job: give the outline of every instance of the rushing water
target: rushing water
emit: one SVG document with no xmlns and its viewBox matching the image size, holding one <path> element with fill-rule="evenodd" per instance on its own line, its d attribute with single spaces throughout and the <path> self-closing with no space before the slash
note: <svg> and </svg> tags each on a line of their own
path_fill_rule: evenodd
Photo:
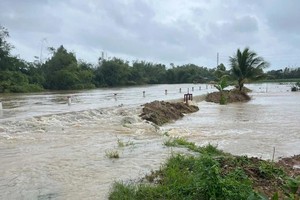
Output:
<svg viewBox="0 0 300 200">
<path fill-rule="evenodd" d="M 300 93 L 291 93 L 289 85 L 270 84 L 248 85 L 255 91 L 251 94 L 254 99 L 247 103 L 236 103 L 223 106 L 202 101 L 198 103 L 200 111 L 186 116 L 181 120 L 166 125 L 159 129 L 140 119 L 141 104 L 155 100 L 165 100 L 182 98 L 184 92 L 190 91 L 195 95 L 202 95 L 215 90 L 211 86 L 188 84 L 181 85 L 158 85 L 141 87 L 121 88 L 110 90 L 75 91 L 71 93 L 58 93 L 7 95 L 0 96 L 4 108 L 0 113 L 0 199 L 106 199 L 112 183 L 119 180 L 125 181 L 138 179 L 153 169 L 157 169 L 172 152 L 161 144 L 168 138 L 161 133 L 168 131 L 170 135 L 184 137 L 199 144 L 214 143 L 226 151 L 236 154 L 242 154 L 258 156 L 268 159 L 272 156 L 273 147 L 276 147 L 276 157 L 300 154 L 300 127 L 298 123 L 300 115 Z M 120 159 L 108 159 L 105 154 L 112 151 L 119 151 Z M 72 96 L 72 106 L 67 105 L 67 96 Z M 118 146 L 118 141 L 125 144 L 124 148 Z M 142 97 L 144 90 L 146 97 Z M 178 92 L 182 87 L 182 93 Z"/>
<path fill-rule="evenodd" d="M 211 143 L 228 152 L 235 154 L 240 154 L 261 157 L 265 159 L 272 159 L 273 153 L 273 148 L 275 148 L 275 159 L 284 156 L 291 156 L 300 153 L 300 127 L 299 123 L 300 115 L 300 92 L 290 92 L 288 85 L 263 84 L 261 85 L 249 85 L 249 88 L 253 89 L 253 93 L 250 93 L 253 99 L 246 103 L 235 103 L 224 106 L 206 102 L 204 101 L 199 103 L 200 111 L 187 116 L 175 123 L 166 125 L 162 128 L 169 130 L 169 133 L 174 136 L 184 136 L 193 141 L 201 145 Z"/>
</svg>

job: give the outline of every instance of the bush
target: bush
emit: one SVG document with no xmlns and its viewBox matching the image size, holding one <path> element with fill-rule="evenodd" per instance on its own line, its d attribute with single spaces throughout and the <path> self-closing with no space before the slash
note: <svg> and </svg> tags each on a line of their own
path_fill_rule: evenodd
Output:
<svg viewBox="0 0 300 200">
<path fill-rule="evenodd" d="M 41 86 L 34 84 L 28 84 L 24 85 L 11 85 L 8 89 L 7 87 L 7 92 L 21 93 L 32 92 L 38 92 L 43 91 L 43 88 Z"/>
<path fill-rule="evenodd" d="M 298 88 L 296 86 L 292 86 L 291 91 L 294 92 L 298 91 Z"/>
</svg>

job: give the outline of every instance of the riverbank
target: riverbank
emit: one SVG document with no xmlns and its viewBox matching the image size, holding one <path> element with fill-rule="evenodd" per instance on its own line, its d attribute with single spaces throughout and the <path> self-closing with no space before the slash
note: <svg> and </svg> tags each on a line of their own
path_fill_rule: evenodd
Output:
<svg viewBox="0 0 300 200">
<path fill-rule="evenodd" d="M 207 94 L 206 98 L 205 99 L 207 102 L 220 103 L 222 102 L 222 104 L 238 102 L 246 102 L 252 99 L 250 97 L 247 93 L 251 91 L 247 88 L 243 88 L 242 92 L 236 89 L 229 90 L 225 90 L 221 92 L 220 91 L 214 92 Z"/>
<path fill-rule="evenodd" d="M 203 199 L 260 199 L 264 200 L 271 199 L 286 199 L 284 198 L 297 199 L 300 197 L 300 155 L 296 155 L 292 157 L 282 158 L 277 162 L 264 160 L 256 157 L 238 156 L 223 152 L 210 144 L 201 147 L 192 142 L 190 142 L 183 138 L 171 138 L 163 143 L 164 145 L 176 151 L 174 148 L 185 148 L 189 152 L 178 154 L 174 153 L 159 170 L 153 171 L 142 178 L 137 182 L 123 182 L 115 183 L 109 197 L 110 200 L 121 199 Z M 160 108 L 161 106 L 153 107 L 153 109 Z"/>
<path fill-rule="evenodd" d="M 278 162 L 266 161 L 258 158 L 242 156 L 234 156 L 224 152 L 211 145 L 200 147 L 181 138 L 167 140 L 164 144 L 169 147 L 176 148 L 186 148 L 191 152 L 185 155 L 179 154 L 173 154 L 161 168 L 148 174 L 137 183 L 123 182 L 115 183 L 108 199 L 112 200 L 133 199 L 131 200 L 145 199 L 202 199 L 206 200 L 211 199 L 259 199 L 266 200 L 270 198 L 277 199 L 291 198 L 292 199 L 299 199 L 300 195 L 300 171 L 299 167 L 300 161 L 300 156 L 296 156 L 282 159 Z"/>
</svg>

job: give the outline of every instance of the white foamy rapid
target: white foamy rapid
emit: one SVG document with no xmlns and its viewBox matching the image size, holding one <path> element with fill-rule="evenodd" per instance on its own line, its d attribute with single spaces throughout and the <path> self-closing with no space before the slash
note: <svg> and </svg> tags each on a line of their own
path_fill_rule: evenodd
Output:
<svg viewBox="0 0 300 200">
<path fill-rule="evenodd" d="M 100 109 L 63 114 L 37 117 L 17 122 L 5 122 L 2 126 L 2 130 L 0 142 L 1 149 L 0 154 L 1 163 L 0 199 L 106 199 L 110 186 L 114 181 L 121 180 L 135 179 L 142 176 L 153 168 L 158 168 L 160 164 L 168 155 L 168 149 L 162 147 L 162 138 L 154 126 L 141 120 L 138 116 L 141 108 L 121 108 Z M 105 154 L 112 151 L 119 151 L 120 159 L 109 159 Z M 118 142 L 124 144 L 124 147 L 119 147 Z"/>
<path fill-rule="evenodd" d="M 0 114 L 0 199 L 106 199 L 113 182 L 135 180 L 143 176 L 149 171 L 157 169 L 172 152 L 162 144 L 166 137 L 161 133 L 168 131 L 171 136 L 182 136 L 199 144 L 214 143 L 226 151 L 236 154 L 245 154 L 270 158 L 274 145 L 276 149 L 276 157 L 300 153 L 300 128 L 298 121 L 300 117 L 299 102 L 300 93 L 290 93 L 290 85 L 268 84 L 248 85 L 255 91 L 251 94 L 254 99 L 247 103 L 230 104 L 223 106 L 202 101 L 198 103 L 201 111 L 187 115 L 181 120 L 166 125 L 159 129 L 140 119 L 141 104 L 155 100 L 172 100 L 182 98 L 184 93 L 188 90 L 195 95 L 202 95 L 215 90 L 209 86 L 189 84 L 183 85 L 162 85 L 126 88 L 120 88 L 112 90 L 94 90 L 85 92 L 7 95 L 0 96 L 3 103 L 3 109 Z M 120 159 L 108 159 L 107 154 L 113 151 L 119 151 Z M 67 106 L 67 96 L 72 96 L 72 106 Z M 142 91 L 147 94 L 143 97 Z M 164 95 L 167 88 L 168 94 Z M 182 93 L 178 92 L 182 87 Z"/>
<path fill-rule="evenodd" d="M 190 90 L 194 87 L 194 93 L 201 95 L 213 90 L 211 86 L 188 84 L 182 85 L 158 85 L 141 87 L 121 88 L 110 90 L 95 90 L 83 92 L 63 93 L 58 93 L 7 95 L 0 96 L 4 108 L 0 114 L 0 199 L 107 199 L 109 189 L 114 181 L 122 180 L 126 181 L 142 177 L 153 169 L 157 169 L 170 154 L 169 149 L 162 145 L 164 139 L 159 129 L 144 121 L 138 116 L 141 112 L 141 104 L 155 100 L 179 99 L 183 97 L 184 91 Z M 113 151 L 118 151 L 120 159 L 109 159 L 106 155 Z M 72 104 L 68 106 L 67 96 L 72 96 Z M 182 88 L 182 93 L 179 93 L 179 88 Z M 167 96 L 164 90 L 168 90 Z M 145 90 L 145 97 L 142 96 Z"/>
</svg>

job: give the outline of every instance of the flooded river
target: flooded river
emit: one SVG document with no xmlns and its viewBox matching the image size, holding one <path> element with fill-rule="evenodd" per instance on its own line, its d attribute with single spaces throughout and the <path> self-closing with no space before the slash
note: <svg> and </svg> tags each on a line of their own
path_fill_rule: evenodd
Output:
<svg viewBox="0 0 300 200">
<path fill-rule="evenodd" d="M 213 143 L 222 149 L 231 153 L 263 157 L 267 159 L 271 158 L 274 146 L 276 150 L 275 157 L 286 156 L 300 153 L 300 128 L 299 124 L 300 112 L 300 93 L 291 93 L 289 85 L 269 84 L 248 85 L 253 91 L 251 101 L 246 103 L 237 103 L 224 106 L 202 101 L 198 102 L 200 109 L 197 113 L 187 115 L 181 120 L 165 125 L 159 129 L 140 119 L 141 104 L 155 100 L 174 100 L 182 98 L 184 93 L 188 91 L 197 96 L 202 96 L 214 90 L 210 85 L 183 84 L 179 85 L 159 85 L 110 89 L 105 89 L 56 93 L 5 95 L 0 96 L 3 103 L 3 108 L 0 112 L 0 199 L 106 199 L 113 181 L 122 181 L 136 180 L 152 170 L 157 169 L 173 151 L 161 145 L 166 138 L 162 133 L 168 131 L 170 135 L 184 137 L 199 144 Z M 120 159 L 110 159 L 106 156 L 113 151 L 119 152 Z M 72 104 L 68 106 L 68 95 L 72 100 Z M 182 93 L 178 93 L 181 87 Z"/>
</svg>

